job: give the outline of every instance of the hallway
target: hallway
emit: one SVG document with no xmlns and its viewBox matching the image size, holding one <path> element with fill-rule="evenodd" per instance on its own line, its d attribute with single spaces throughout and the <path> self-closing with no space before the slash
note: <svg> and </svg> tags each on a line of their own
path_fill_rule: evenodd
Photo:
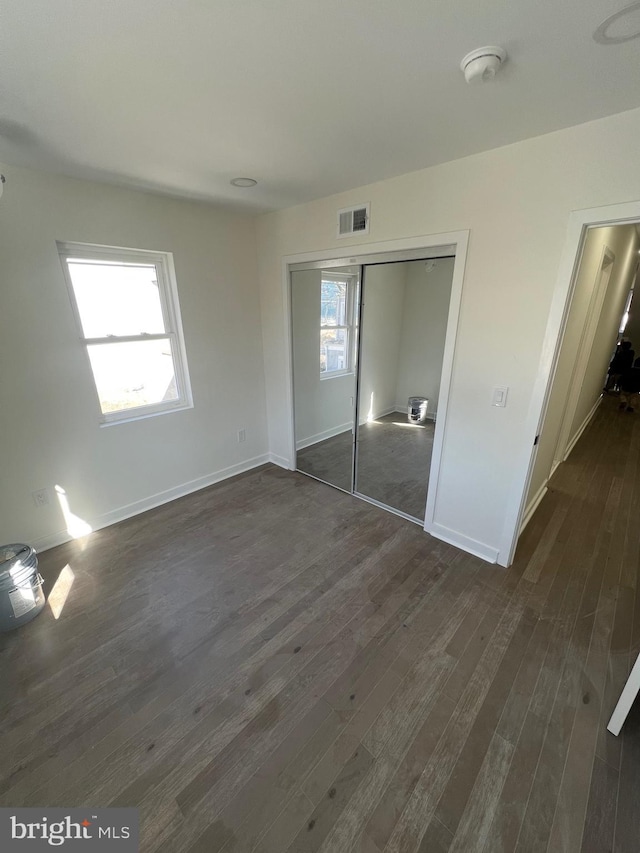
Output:
<svg viewBox="0 0 640 853">
<path fill-rule="evenodd" d="M 619 410 L 617 397 L 605 397 L 596 415 L 566 463 L 559 467 L 549 483 L 549 490 L 522 537 L 513 569 L 521 576 L 520 589 L 540 614 L 540 656 L 536 664 L 543 664 L 506 785 L 510 805 L 503 796 L 500 808 L 516 823 L 522 810 L 521 799 L 530 787 L 517 850 L 530 851 L 637 851 L 640 847 L 640 702 L 632 710 L 618 739 L 606 732 L 606 724 L 640 648 L 639 563 L 640 523 L 640 417 Z M 581 848 L 577 847 L 586 808 L 586 819 Z M 549 845 L 543 842 L 550 826 Z M 510 850 L 509 845 L 492 848 Z"/>
</svg>

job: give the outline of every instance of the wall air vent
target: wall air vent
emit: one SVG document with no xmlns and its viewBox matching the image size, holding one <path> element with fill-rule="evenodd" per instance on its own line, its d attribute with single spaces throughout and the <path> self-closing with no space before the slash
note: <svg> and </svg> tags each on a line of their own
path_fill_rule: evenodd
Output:
<svg viewBox="0 0 640 853">
<path fill-rule="evenodd" d="M 339 210 L 337 222 L 337 238 L 351 236 L 355 234 L 369 234 L 370 206 L 368 203 Z"/>
</svg>

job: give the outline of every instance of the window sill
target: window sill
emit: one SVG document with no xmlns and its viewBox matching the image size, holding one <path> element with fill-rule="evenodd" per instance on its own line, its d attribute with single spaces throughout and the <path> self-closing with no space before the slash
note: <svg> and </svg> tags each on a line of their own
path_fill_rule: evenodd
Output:
<svg viewBox="0 0 640 853">
<path fill-rule="evenodd" d="M 353 370 L 346 370 L 342 371 L 332 371 L 328 373 L 321 373 L 319 377 L 321 381 L 338 378 L 342 378 L 346 376 L 353 376 L 355 375 Z"/>
<path fill-rule="evenodd" d="M 185 402 L 170 408 L 165 408 L 149 411 L 131 410 L 131 414 L 121 417 L 116 417 L 107 419 L 103 415 L 99 424 L 100 428 L 113 426 L 117 425 L 173 413 L 189 410 L 194 408 L 193 402 Z"/>
</svg>

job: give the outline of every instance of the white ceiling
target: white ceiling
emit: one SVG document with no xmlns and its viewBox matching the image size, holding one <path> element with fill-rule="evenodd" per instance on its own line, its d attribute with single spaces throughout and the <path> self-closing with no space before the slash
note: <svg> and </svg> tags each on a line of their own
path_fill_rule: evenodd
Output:
<svg viewBox="0 0 640 853">
<path fill-rule="evenodd" d="M 624 0 L 388 0 L 16 0 L 0 0 L 0 161 L 261 210 L 283 207 L 639 106 L 638 61 L 640 39 L 615 46 L 596 45 L 591 35 L 602 20 L 625 5 Z M 510 60 L 493 83 L 474 87 L 466 85 L 458 64 L 465 53 L 488 43 L 504 46 Z M 259 185 L 252 190 L 231 188 L 228 181 L 235 176 L 257 177 Z"/>
</svg>

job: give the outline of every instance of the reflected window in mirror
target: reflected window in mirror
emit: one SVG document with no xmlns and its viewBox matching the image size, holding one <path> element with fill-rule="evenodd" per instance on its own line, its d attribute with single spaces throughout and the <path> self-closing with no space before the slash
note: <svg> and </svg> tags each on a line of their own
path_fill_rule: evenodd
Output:
<svg viewBox="0 0 640 853">
<path fill-rule="evenodd" d="M 338 274 L 326 270 L 322 273 L 321 288 L 320 333 L 320 377 L 324 379 L 352 373 L 354 368 L 354 336 L 355 295 L 357 283 L 357 275 Z"/>
</svg>

